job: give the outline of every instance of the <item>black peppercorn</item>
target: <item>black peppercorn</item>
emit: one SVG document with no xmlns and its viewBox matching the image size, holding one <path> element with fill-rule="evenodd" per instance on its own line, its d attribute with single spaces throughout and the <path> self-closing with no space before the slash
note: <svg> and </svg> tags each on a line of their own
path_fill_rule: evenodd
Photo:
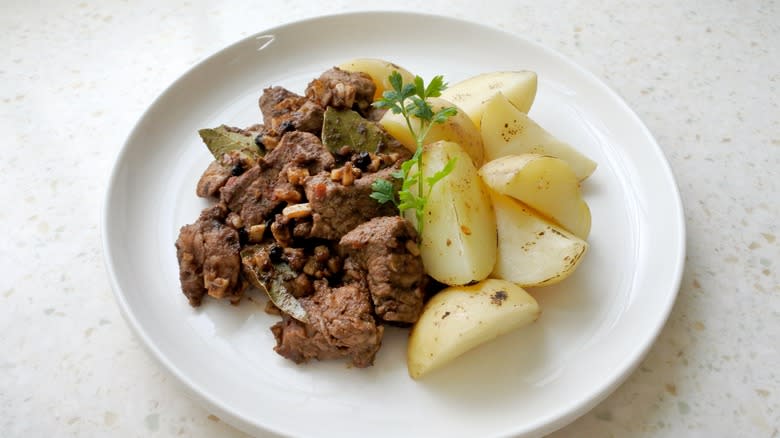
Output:
<svg viewBox="0 0 780 438">
<path fill-rule="evenodd" d="M 249 236 L 247 230 L 243 227 L 242 227 L 238 229 L 239 244 L 242 246 L 245 245 L 248 241 L 249 240 Z"/>
<path fill-rule="evenodd" d="M 295 130 L 295 128 L 292 122 L 288 120 L 281 123 L 279 127 L 279 128 L 282 134 L 286 132 Z"/>
<path fill-rule="evenodd" d="M 279 263 L 283 261 L 284 250 L 281 246 L 274 244 L 269 248 L 269 257 L 272 263 Z"/>
<path fill-rule="evenodd" d="M 369 153 L 365 151 L 358 153 L 353 160 L 353 164 L 362 171 L 366 171 L 366 170 L 371 163 L 371 157 Z"/>
<path fill-rule="evenodd" d="M 265 146 L 263 142 L 263 134 L 259 134 L 255 137 L 254 141 L 257 146 L 262 150 L 265 150 Z"/>
<path fill-rule="evenodd" d="M 231 169 L 231 175 L 235 176 L 239 176 L 244 173 L 244 168 L 239 164 L 235 164 Z"/>
</svg>

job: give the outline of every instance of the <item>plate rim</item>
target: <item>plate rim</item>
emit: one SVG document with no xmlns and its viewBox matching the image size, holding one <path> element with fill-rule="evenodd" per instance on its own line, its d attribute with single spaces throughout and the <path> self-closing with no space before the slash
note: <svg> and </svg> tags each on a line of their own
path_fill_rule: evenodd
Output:
<svg viewBox="0 0 780 438">
<path fill-rule="evenodd" d="M 113 261 L 115 251 L 120 251 L 109 240 L 108 231 L 111 227 L 109 205 L 118 182 L 118 175 L 124 159 L 129 153 L 133 137 L 137 134 L 142 123 L 149 117 L 150 113 L 169 92 L 196 70 L 224 52 L 264 35 L 274 33 L 291 26 L 300 26 L 312 22 L 340 19 L 384 18 L 388 16 L 424 18 L 447 21 L 455 25 L 465 25 L 477 27 L 490 32 L 499 33 L 540 50 L 583 75 L 607 95 L 641 128 L 643 136 L 652 143 L 654 155 L 658 157 L 662 174 L 671 184 L 675 214 L 672 220 L 677 228 L 679 239 L 674 254 L 677 258 L 674 264 L 673 283 L 669 285 L 673 291 L 662 304 L 663 316 L 658 318 L 643 346 L 635 356 L 624 362 L 609 383 L 593 393 L 584 395 L 571 410 L 555 413 L 541 421 L 541 426 L 531 430 L 513 429 L 511 433 L 550 433 L 572 422 L 589 411 L 611 394 L 630 377 L 655 344 L 670 316 L 679 293 L 685 267 L 687 233 L 684 208 L 678 183 L 667 157 L 650 130 L 624 99 L 603 80 L 584 67 L 548 46 L 520 35 L 495 26 L 453 16 L 395 10 L 378 9 L 353 11 L 313 16 L 283 22 L 230 42 L 205 55 L 164 86 L 143 111 L 129 130 L 111 168 L 101 206 L 100 230 L 104 265 L 114 297 L 118 304 L 123 317 L 143 346 L 165 370 L 176 378 L 177 383 L 209 410 L 217 413 L 230 425 L 250 434 L 257 432 L 246 425 L 254 425 L 262 430 L 281 435 L 287 433 L 271 424 L 260 423 L 232 409 L 188 377 L 157 346 L 143 328 L 139 320 L 131 310 L 119 281 Z"/>
</svg>

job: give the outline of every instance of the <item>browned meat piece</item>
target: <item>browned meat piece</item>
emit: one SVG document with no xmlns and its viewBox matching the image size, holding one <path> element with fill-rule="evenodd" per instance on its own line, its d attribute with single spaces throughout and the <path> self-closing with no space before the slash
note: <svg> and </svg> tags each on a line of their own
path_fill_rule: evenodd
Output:
<svg viewBox="0 0 780 438">
<path fill-rule="evenodd" d="M 366 113 L 365 118 L 372 121 L 376 122 L 380 121 L 387 111 L 387 109 L 376 108 L 372 106 Z"/>
<path fill-rule="evenodd" d="M 330 173 L 321 173 L 305 179 L 305 193 L 312 211 L 312 223 L 311 236 L 331 240 L 337 240 L 360 224 L 374 217 L 396 215 L 397 211 L 391 203 L 381 204 L 369 196 L 373 192 L 372 185 L 377 179 L 385 179 L 400 187 L 400 181 L 392 177 L 391 173 L 396 170 L 396 167 L 389 167 L 374 173 L 368 173 L 355 180 L 349 185 L 345 185 L 341 182 L 332 180 Z"/>
<path fill-rule="evenodd" d="M 334 166 L 335 160 L 333 156 L 322 144 L 319 138 L 312 134 L 298 131 L 294 131 L 284 135 L 279 146 L 266 156 L 266 164 L 272 167 L 281 169 L 274 190 L 274 198 L 294 205 L 303 199 L 303 182 L 307 176 L 328 170 Z"/>
<path fill-rule="evenodd" d="M 371 107 L 376 87 L 368 74 L 360 72 L 348 72 L 335 67 L 326 71 L 317 79 L 310 82 L 305 93 L 307 98 L 316 103 L 323 108 L 330 106 L 340 109 L 355 109 L 365 115 Z"/>
<path fill-rule="evenodd" d="M 274 349 L 278 354 L 297 363 L 303 363 L 313 359 L 322 360 L 342 358 L 348 358 L 355 367 L 367 367 L 373 364 L 375 356 L 381 345 L 384 327 L 377 326 L 371 313 L 371 307 L 367 290 L 359 284 L 355 283 L 332 289 L 328 286 L 325 280 L 314 282 L 315 294 L 299 299 L 307 314 L 309 322 L 305 324 L 292 318 L 288 315 L 283 315 L 283 320 L 271 328 L 277 343 Z"/>
<path fill-rule="evenodd" d="M 220 200 L 231 210 L 239 213 L 241 220 L 246 227 L 264 223 L 266 216 L 270 215 L 282 202 L 274 198 L 273 188 L 278 177 L 278 169 L 256 166 L 237 177 L 230 178 L 220 191 Z"/>
<path fill-rule="evenodd" d="M 251 168 L 238 177 L 230 178 L 221 191 L 221 200 L 233 211 L 239 212 L 245 227 L 265 223 L 284 202 L 298 202 L 302 197 L 300 191 L 289 182 L 289 174 L 297 174 L 302 170 L 310 174 L 317 173 L 332 167 L 335 159 L 324 147 L 316 136 L 304 132 L 296 131 L 285 134 L 279 145 L 260 160 L 260 165 Z"/>
<path fill-rule="evenodd" d="M 329 170 L 335 163 L 333 156 L 322 144 L 319 138 L 311 133 L 297 131 L 285 134 L 279 146 L 264 157 L 264 161 L 270 166 L 280 169 L 286 165 L 290 165 L 306 169 L 312 174 L 318 173 L 324 170 Z"/>
<path fill-rule="evenodd" d="M 358 226 L 343 237 L 339 244 L 342 253 L 348 257 L 345 266 L 347 278 L 367 281 L 376 315 L 383 320 L 396 322 L 413 323 L 417 321 L 423 308 L 425 274 L 419 250 L 416 244 L 417 233 L 409 221 L 399 216 L 375 218 Z"/>
<path fill-rule="evenodd" d="M 219 191 L 225 184 L 231 175 L 231 170 L 223 166 L 216 160 L 209 165 L 200 178 L 197 184 L 196 193 L 199 197 L 207 198 L 212 197 L 219 198 Z"/>
<path fill-rule="evenodd" d="M 218 199 L 220 190 L 231 176 L 237 176 L 242 174 L 248 169 L 257 165 L 259 156 L 257 153 L 248 153 L 242 149 L 233 149 L 224 153 L 209 165 L 202 175 L 197 185 L 196 192 L 198 196 L 206 198 L 213 197 Z M 239 133 L 248 136 L 252 136 L 257 133 L 248 129 L 262 129 L 262 125 L 255 125 L 246 129 L 242 129 L 224 125 L 220 126 L 229 132 Z"/>
<path fill-rule="evenodd" d="M 259 100 L 259 105 L 264 118 L 263 137 L 263 142 L 268 149 L 273 149 L 278 141 L 286 132 L 295 130 L 319 134 L 322 128 L 324 108 L 306 98 L 279 86 L 265 89 Z"/>
<path fill-rule="evenodd" d="M 223 224 L 227 211 L 224 206 L 218 204 L 203 211 L 195 223 L 182 227 L 176 244 L 182 290 L 192 306 L 199 306 L 206 294 L 218 299 L 225 298 L 235 303 L 241 299 L 246 286 L 240 276 L 241 264 L 238 231 Z"/>
<path fill-rule="evenodd" d="M 275 241 L 279 243 L 282 247 L 290 247 L 293 243 L 292 229 L 294 220 L 287 217 L 281 214 L 277 214 L 270 226 L 271 233 Z"/>
</svg>

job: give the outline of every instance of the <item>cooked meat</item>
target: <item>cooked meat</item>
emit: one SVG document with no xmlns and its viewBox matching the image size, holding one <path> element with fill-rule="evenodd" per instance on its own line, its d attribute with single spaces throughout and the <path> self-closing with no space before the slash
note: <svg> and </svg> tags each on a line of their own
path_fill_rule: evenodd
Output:
<svg viewBox="0 0 780 438">
<path fill-rule="evenodd" d="M 322 144 L 319 138 L 312 134 L 306 132 L 294 131 L 284 135 L 278 147 L 265 156 L 264 160 L 269 166 L 281 169 L 286 166 L 302 168 L 307 169 L 310 174 L 315 174 L 325 170 L 329 170 L 335 163 L 333 156 Z"/>
<path fill-rule="evenodd" d="M 220 191 L 220 201 L 233 211 L 238 212 L 245 227 L 264 223 L 267 218 L 282 202 L 274 198 L 273 188 L 278 177 L 278 170 L 257 165 L 239 176 L 230 178 Z"/>
<path fill-rule="evenodd" d="M 230 178 L 221 191 L 221 200 L 233 211 L 239 212 L 244 225 L 248 226 L 265 223 L 284 202 L 296 202 L 302 198 L 300 191 L 289 182 L 288 175 L 302 169 L 311 174 L 326 170 L 333 166 L 334 158 L 315 135 L 303 132 L 295 131 L 284 135 L 279 145 L 260 160 L 260 165 L 251 168 L 238 177 Z"/>
<path fill-rule="evenodd" d="M 246 153 L 242 150 L 237 149 L 226 152 L 217 160 L 213 161 L 207 168 L 202 175 L 197 185 L 196 192 L 198 196 L 206 198 L 211 197 L 219 199 L 219 190 L 226 184 L 228 179 L 232 176 L 238 176 L 244 173 L 246 170 L 258 165 L 258 155 Z M 250 136 L 252 132 L 237 128 L 222 125 L 227 131 L 242 133 Z"/>
<path fill-rule="evenodd" d="M 334 67 L 309 83 L 303 96 L 278 86 L 264 89 L 258 103 L 263 116 L 262 123 L 243 128 L 221 125 L 237 142 L 206 144 L 217 158 L 203 173 L 196 187 L 197 196 L 216 199 L 217 205 L 203 210 L 195 223 L 182 227 L 176 244 L 182 290 L 192 306 L 200 306 L 206 294 L 238 304 L 248 286 L 266 290 L 270 299 L 267 309 L 283 318 L 271 328 L 276 340 L 275 352 L 299 364 L 310 360 L 347 359 L 356 367 L 371 367 L 383 340 L 384 324 L 408 325 L 419 319 L 428 278 L 424 273 L 413 226 L 399 216 L 393 203 L 380 204 L 371 197 L 374 182 L 382 178 L 400 189 L 401 181 L 391 175 L 413 154 L 376 123 L 385 111 L 371 107 L 376 88 L 369 75 L 344 71 Z M 321 141 L 324 113 L 329 108 L 354 110 L 333 113 L 348 114 L 356 124 L 343 125 L 341 137 L 326 135 L 327 147 Z M 371 132 L 369 140 L 356 141 L 353 133 Z M 373 121 L 361 120 L 354 112 Z"/>
<path fill-rule="evenodd" d="M 244 135 L 248 137 L 253 137 L 263 130 L 263 124 L 255 124 L 248 126 L 250 127 L 242 128 L 223 124 L 222 126 L 226 131 L 230 132 Z"/>
<path fill-rule="evenodd" d="M 307 98 L 324 108 L 331 106 L 338 109 L 355 109 L 365 115 L 371 107 L 376 87 L 368 74 L 360 72 L 348 72 L 334 67 L 309 83 L 305 93 Z"/>
<path fill-rule="evenodd" d="M 389 167 L 374 173 L 368 173 L 357 179 L 350 186 L 332 179 L 330 173 L 321 173 L 305 179 L 305 193 L 312 211 L 312 223 L 311 236 L 332 240 L 337 240 L 357 226 L 375 217 L 395 215 L 397 211 L 391 203 L 380 204 L 370 196 L 373 191 L 372 184 L 379 179 L 384 179 L 400 186 L 400 181 L 390 175 L 397 168 Z"/>
<path fill-rule="evenodd" d="M 182 227 L 176 244 L 182 290 L 192 306 L 199 306 L 206 294 L 218 299 L 226 298 L 235 303 L 241 299 L 246 285 L 240 276 L 241 266 L 239 238 L 237 231 L 222 222 L 227 214 L 226 208 L 219 204 L 205 209 L 195 223 Z"/>
<path fill-rule="evenodd" d="M 387 111 L 387 109 L 377 108 L 376 108 L 372 106 L 366 113 L 365 118 L 369 120 L 377 122 L 380 121 Z"/>
<path fill-rule="evenodd" d="M 274 325 L 271 329 L 276 339 L 277 346 L 273 349 L 280 355 L 297 363 L 303 363 L 313 359 L 321 360 L 343 358 L 348 358 L 355 367 L 366 367 L 373 364 L 374 358 L 381 345 L 384 327 L 377 326 L 371 313 L 371 306 L 367 290 L 358 283 L 351 284 L 331 289 L 324 280 L 314 282 L 315 294 L 299 299 L 307 314 L 309 323 L 303 323 L 285 314 L 282 321 Z"/>
<path fill-rule="evenodd" d="M 276 214 L 274 219 L 270 226 L 271 233 L 275 241 L 279 243 L 282 247 L 289 247 L 293 245 L 293 240 L 292 229 L 294 220 L 287 217 L 281 214 Z"/>
<path fill-rule="evenodd" d="M 310 295 L 314 292 L 314 288 L 313 283 L 309 276 L 304 273 L 300 273 L 293 279 L 285 282 L 285 287 L 294 297 L 299 298 Z"/>
<path fill-rule="evenodd" d="M 262 135 L 264 145 L 269 149 L 273 149 L 280 138 L 287 132 L 295 130 L 318 134 L 322 128 L 324 108 L 306 98 L 279 86 L 265 89 L 259 100 L 259 104 L 264 120 Z"/>
<path fill-rule="evenodd" d="M 263 243 L 245 247 L 242 253 L 242 264 L 245 277 L 254 285 L 261 288 L 271 288 L 273 280 L 281 280 L 286 290 L 296 297 L 307 295 L 314 291 L 310 280 L 301 271 L 305 261 L 304 249 L 283 249 L 271 240 Z M 296 257 L 303 260 L 296 262 L 297 266 L 292 265 Z M 284 268 L 276 269 L 282 265 Z"/>
<path fill-rule="evenodd" d="M 358 226 L 343 237 L 339 244 L 341 252 L 348 257 L 345 266 L 347 278 L 367 282 L 371 295 L 376 315 L 386 321 L 413 323 L 419 318 L 423 306 L 425 275 L 420 253 L 416 243 L 417 233 L 409 221 L 399 216 L 375 218 Z"/>
<path fill-rule="evenodd" d="M 276 275 L 282 275 L 282 280 L 286 289 L 295 297 L 310 295 L 314 291 L 313 284 L 314 280 L 329 278 L 341 273 L 341 257 L 325 245 L 303 248 L 283 248 L 271 239 L 263 243 L 247 246 L 242 252 L 242 263 L 245 276 L 251 282 L 269 283 Z M 279 263 L 285 264 L 290 269 L 285 272 L 276 272 L 274 265 Z"/>
<path fill-rule="evenodd" d="M 215 198 L 219 198 L 219 191 L 231 176 L 231 169 L 225 167 L 216 160 L 209 165 L 200 178 L 197 184 L 196 191 L 197 196 L 205 198 L 213 197 Z"/>
</svg>

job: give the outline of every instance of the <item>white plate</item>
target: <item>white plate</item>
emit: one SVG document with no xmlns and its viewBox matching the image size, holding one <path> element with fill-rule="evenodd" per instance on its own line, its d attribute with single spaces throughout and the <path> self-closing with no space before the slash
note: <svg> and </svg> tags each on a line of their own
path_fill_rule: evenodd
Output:
<svg viewBox="0 0 780 438">
<path fill-rule="evenodd" d="M 586 71 L 547 48 L 491 28 L 447 18 L 400 13 L 374 12 L 325 17 L 277 27 L 239 42 L 211 56 L 178 79 L 148 109 L 129 136 L 115 166 L 104 203 L 103 234 L 107 265 L 117 300 L 131 326 L 157 359 L 220 417 L 251 434 L 268 431 L 297 436 L 535 436 L 555 430 L 584 413 L 614 390 L 630 373 L 650 347 L 669 314 L 678 289 L 684 258 L 684 223 L 681 203 L 672 173 L 658 145 L 639 119 L 614 92 Z M 583 187 L 594 216 L 590 252 L 574 276 L 557 286 L 533 291 L 544 313 L 534 326 L 505 336 L 466 355 L 420 382 L 408 378 L 405 365 L 406 331 L 390 329 L 373 368 L 352 370 L 339 361 L 297 366 L 272 352 L 274 317 L 264 314 L 259 305 L 245 300 L 238 308 L 207 299 L 200 309 L 191 309 L 179 288 L 174 242 L 180 226 L 194 221 L 206 202 L 194 196 L 195 182 L 211 159 L 195 131 L 225 123 L 240 126 L 260 121 L 257 100 L 263 88 L 274 83 L 301 92 L 309 80 L 336 63 L 355 57 L 378 57 L 393 61 L 426 78 L 442 73 L 450 83 L 484 71 L 530 69 L 539 73 L 539 92 L 530 115 L 557 136 L 575 145 L 600 165 Z"/>
</svg>

